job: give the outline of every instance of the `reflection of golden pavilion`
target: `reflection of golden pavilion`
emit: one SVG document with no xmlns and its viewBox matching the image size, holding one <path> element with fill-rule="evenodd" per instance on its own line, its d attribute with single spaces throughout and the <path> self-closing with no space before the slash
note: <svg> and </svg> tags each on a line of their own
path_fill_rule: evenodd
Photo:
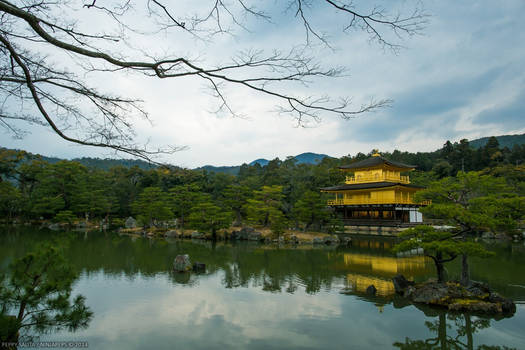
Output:
<svg viewBox="0 0 525 350">
<path fill-rule="evenodd" d="M 393 282 L 389 280 L 379 278 L 355 274 L 347 274 L 347 282 L 354 292 L 365 293 L 368 286 L 373 285 L 375 286 L 377 290 L 376 294 L 380 296 L 388 296 L 395 293 Z"/>
<path fill-rule="evenodd" d="M 359 292 L 365 292 L 367 287 L 371 285 L 375 286 L 377 290 L 377 295 L 386 296 L 394 294 L 394 287 L 391 278 L 398 274 L 402 274 L 409 279 L 419 276 L 425 275 L 432 271 L 432 262 L 427 258 L 423 256 L 401 257 L 377 256 L 353 253 L 344 253 L 344 264 L 353 272 L 347 273 L 347 281 L 354 291 Z"/>
</svg>

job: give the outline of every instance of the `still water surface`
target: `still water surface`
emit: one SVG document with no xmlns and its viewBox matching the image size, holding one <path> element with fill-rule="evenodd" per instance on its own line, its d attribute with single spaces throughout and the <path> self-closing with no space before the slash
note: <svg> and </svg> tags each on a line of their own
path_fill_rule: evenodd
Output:
<svg viewBox="0 0 525 350">
<path fill-rule="evenodd" d="M 399 273 L 421 281 L 434 275 L 432 262 L 422 257 L 396 257 L 389 253 L 392 241 L 360 238 L 354 239 L 352 247 L 270 246 L 254 244 L 231 244 L 135 238 L 108 233 L 75 233 L 66 235 L 70 241 L 66 256 L 81 273 L 74 286 L 74 294 L 83 294 L 95 315 L 89 327 L 75 333 L 45 334 L 41 340 L 87 341 L 91 349 L 390 349 L 502 349 L 507 348 L 525 349 L 525 306 L 519 303 L 514 317 L 497 320 L 415 307 L 394 296 L 390 278 Z M 525 302 L 525 247 L 521 244 L 490 244 L 489 249 L 496 251 L 498 257 L 482 260 L 472 259 L 472 279 L 487 282 L 499 292 L 520 302 Z M 42 243 L 58 236 L 64 240 L 64 234 L 39 231 L 2 229 L 0 233 L 0 270 L 5 270 L 9 262 Z M 203 274 L 177 274 L 169 271 L 176 254 L 189 254 L 192 261 L 204 262 L 208 270 Z M 372 283 L 378 290 L 378 295 L 372 298 L 363 292 Z M 451 278 L 459 274 L 459 265 L 449 264 L 448 271 Z M 340 294 L 345 289 L 350 294 Z"/>
</svg>

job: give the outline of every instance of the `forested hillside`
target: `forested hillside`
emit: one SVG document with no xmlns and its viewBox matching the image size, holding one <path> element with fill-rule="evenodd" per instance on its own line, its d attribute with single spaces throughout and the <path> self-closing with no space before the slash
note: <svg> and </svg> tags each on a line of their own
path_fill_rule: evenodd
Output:
<svg viewBox="0 0 525 350">
<path fill-rule="evenodd" d="M 74 222 L 81 219 L 106 219 L 119 226 L 127 216 L 135 216 L 145 226 L 176 218 L 181 226 L 207 231 L 228 227 L 234 222 L 269 227 L 277 233 L 288 227 L 329 231 L 336 229 L 337 222 L 326 206 L 327 195 L 319 192 L 319 188 L 342 183 L 345 175 L 336 168 L 370 156 L 362 153 L 337 159 L 326 157 L 318 164 L 299 164 L 297 160 L 290 157 L 284 161 L 278 159 L 270 160 L 266 166 L 243 164 L 237 176 L 209 171 L 159 167 L 150 169 L 142 169 L 137 166 L 127 167 L 121 165 L 105 170 L 94 167 L 88 167 L 76 161 L 60 161 L 53 163 L 25 152 L 2 149 L 0 153 L 0 216 L 3 220 L 53 220 L 61 222 Z M 382 154 L 385 158 L 417 166 L 417 170 L 410 173 L 412 183 L 426 185 L 434 180 L 449 176 L 455 176 L 458 171 L 479 171 L 496 176 L 504 176 L 519 194 L 524 192 L 525 170 L 525 146 L 516 146 L 511 150 L 499 146 L 496 138 L 491 138 L 484 147 L 474 151 L 466 140 L 454 144 L 447 142 L 439 151 L 413 153 L 396 151 Z"/>
<path fill-rule="evenodd" d="M 87 167 L 92 168 L 107 170 L 117 166 L 122 166 L 130 168 L 135 166 L 145 170 L 150 169 L 157 167 L 157 165 L 138 159 L 125 159 L 101 158 L 84 157 L 80 158 L 75 158 L 71 160 L 79 163 Z M 49 157 L 42 155 L 34 154 L 20 150 L 10 150 L 17 152 L 25 153 L 27 159 L 34 158 L 38 158 L 52 164 L 65 160 L 60 158 L 54 157 Z M 9 149 L 4 148 L 0 147 L 0 151 L 8 151 Z"/>
<path fill-rule="evenodd" d="M 516 145 L 521 146 L 525 144 L 525 134 L 518 134 L 516 135 L 507 135 L 495 136 L 501 148 L 502 147 L 507 147 L 511 149 Z M 491 137 L 484 137 L 479 139 L 473 140 L 470 143 L 471 147 L 477 149 L 485 146 L 488 141 Z"/>
</svg>

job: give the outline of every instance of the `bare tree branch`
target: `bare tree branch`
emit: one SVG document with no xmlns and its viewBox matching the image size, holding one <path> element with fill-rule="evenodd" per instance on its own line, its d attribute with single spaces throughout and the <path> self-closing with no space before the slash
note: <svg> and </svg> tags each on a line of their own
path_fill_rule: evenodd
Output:
<svg viewBox="0 0 525 350">
<path fill-rule="evenodd" d="M 140 99 L 103 93 L 83 81 L 77 74 L 103 74 L 132 73 L 163 79 L 190 77 L 200 80 L 210 88 L 219 102 L 218 112 L 224 112 L 232 116 L 243 117 L 232 104 L 226 92 L 228 86 L 239 87 L 273 99 L 278 113 L 291 115 L 301 127 L 310 120 L 319 121 L 323 115 L 334 115 L 346 119 L 390 105 L 392 101 L 388 99 L 373 99 L 353 109 L 350 98 L 334 98 L 327 96 L 303 96 L 291 93 L 290 84 L 306 87 L 322 78 L 341 77 L 345 70 L 341 67 L 323 68 L 320 62 L 308 54 L 308 45 L 318 41 L 331 48 L 331 43 L 312 19 L 320 10 L 342 16 L 347 20 L 344 32 L 353 28 L 363 31 L 382 46 L 396 50 L 401 46 L 389 40 L 389 34 L 401 38 L 419 33 L 427 21 L 427 15 L 417 7 L 410 15 L 389 15 L 385 9 L 376 7 L 365 13 L 359 12 L 351 2 L 335 0 L 288 0 L 284 10 L 291 9 L 305 28 L 307 46 L 297 46 L 285 51 L 275 50 L 269 53 L 250 49 L 234 54 L 228 63 L 211 64 L 181 55 L 167 54 L 162 58 L 142 52 L 138 60 L 125 57 L 131 51 L 107 50 L 108 44 L 132 46 L 127 37 L 127 31 L 140 35 L 146 34 L 136 26 L 130 25 L 127 17 L 137 5 L 129 1 L 104 1 L 90 0 L 81 5 L 71 5 L 74 11 L 85 11 L 85 15 L 100 14 L 111 20 L 123 31 L 119 34 L 93 33 L 81 28 L 77 22 L 57 15 L 57 10 L 71 6 L 64 0 L 49 2 L 30 0 L 0 0 L 0 92 L 4 101 L 0 114 L 0 124 L 16 136 L 22 134 L 8 120 L 24 120 L 31 123 L 45 123 L 63 139 L 80 144 L 109 148 L 149 160 L 156 154 L 176 151 L 182 148 L 150 150 L 135 145 L 131 115 L 148 119 L 148 114 L 142 108 Z M 174 27 L 179 35 L 190 34 L 190 38 L 209 38 L 222 33 L 232 33 L 235 27 L 248 31 L 247 18 L 271 23 L 274 15 L 251 4 L 249 0 L 224 1 L 211 0 L 207 9 L 191 16 L 174 11 L 171 5 L 159 0 L 143 0 L 144 11 L 156 24 L 151 32 L 168 31 Z M 45 47 L 47 51 L 66 53 L 75 62 L 66 69 L 57 69 L 47 56 L 41 55 L 34 45 Z M 19 100 L 20 110 L 16 113 L 8 108 L 14 100 Z M 28 112 L 31 106 L 35 106 L 42 119 L 34 117 Z"/>
</svg>

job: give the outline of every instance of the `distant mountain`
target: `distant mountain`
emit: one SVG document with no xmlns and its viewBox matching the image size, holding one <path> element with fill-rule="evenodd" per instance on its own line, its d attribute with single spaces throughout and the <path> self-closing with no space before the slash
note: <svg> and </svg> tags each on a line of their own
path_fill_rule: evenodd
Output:
<svg viewBox="0 0 525 350">
<path fill-rule="evenodd" d="M 322 161 L 326 157 L 330 157 L 324 154 L 319 154 L 310 152 L 306 152 L 293 157 L 297 160 L 297 164 L 316 164 Z M 197 170 L 204 169 L 208 171 L 228 173 L 228 174 L 237 175 L 241 166 L 215 166 L 207 165 L 202 167 L 197 168 Z M 247 164 L 250 166 L 255 166 L 253 165 L 258 164 L 261 166 L 265 166 L 269 164 L 269 160 L 263 158 L 259 158 Z"/>
<path fill-rule="evenodd" d="M 294 157 L 297 161 L 297 164 L 316 164 L 320 162 L 326 157 L 329 157 L 325 154 L 319 154 L 310 152 L 306 152 L 298 155 Z M 253 161 L 248 164 L 252 166 L 258 163 L 258 164 L 262 166 L 266 166 L 269 162 L 269 160 L 260 158 Z"/>
<path fill-rule="evenodd" d="M 293 157 L 297 160 L 297 164 L 305 164 L 303 163 L 310 164 L 316 164 L 320 162 L 326 157 L 329 157 L 325 154 L 319 154 L 308 152 L 297 155 L 297 156 Z"/>
<path fill-rule="evenodd" d="M 107 158 L 103 159 L 97 158 L 84 157 L 80 158 L 75 158 L 71 160 L 81 163 L 87 167 L 105 170 L 118 166 L 122 166 L 127 168 L 131 168 L 136 166 L 141 169 L 146 170 L 157 168 L 157 165 L 142 160 L 136 159 L 115 159 Z"/>
<path fill-rule="evenodd" d="M 249 163 L 248 165 L 252 166 L 256 164 L 259 164 L 261 166 L 266 166 L 269 162 L 269 160 L 260 158 L 261 159 L 257 159 Z"/>
<path fill-rule="evenodd" d="M 197 170 L 205 170 L 209 172 L 217 172 L 229 174 L 233 175 L 237 175 L 239 172 L 240 166 L 219 166 L 205 165 L 205 166 L 194 169 Z"/>
<path fill-rule="evenodd" d="M 496 136 L 497 141 L 498 140 L 500 149 L 501 148 L 507 147 L 511 150 L 514 145 L 521 145 L 525 144 L 525 134 L 519 134 L 515 135 L 506 135 Z M 469 140 L 469 145 L 473 148 L 478 149 L 476 148 L 484 147 L 490 137 L 484 137 L 470 141 Z"/>
<path fill-rule="evenodd" d="M 89 168 L 92 168 L 104 170 L 108 170 L 113 167 L 118 166 L 122 166 L 128 168 L 136 166 L 144 170 L 154 169 L 158 166 L 142 160 L 132 159 L 117 159 L 105 158 L 105 159 L 86 157 L 81 158 L 75 158 L 70 161 L 75 161 Z M 27 151 L 28 154 L 39 157 L 43 160 L 49 163 L 54 164 L 65 159 L 54 157 L 49 157 L 37 154 L 33 154 Z"/>
</svg>

